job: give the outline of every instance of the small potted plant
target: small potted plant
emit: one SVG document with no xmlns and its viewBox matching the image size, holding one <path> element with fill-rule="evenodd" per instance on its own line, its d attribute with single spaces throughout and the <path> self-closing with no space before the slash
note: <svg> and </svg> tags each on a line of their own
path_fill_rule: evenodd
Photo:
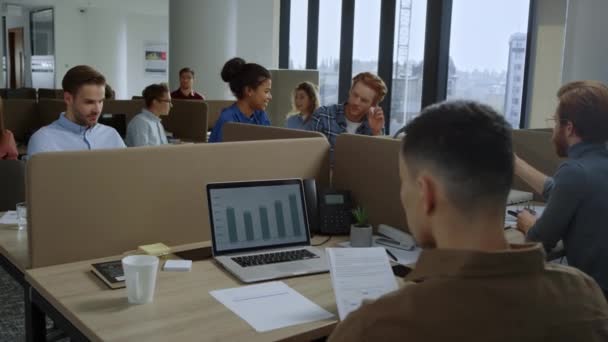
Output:
<svg viewBox="0 0 608 342">
<path fill-rule="evenodd" d="M 373 233 L 372 228 L 368 221 L 369 217 L 367 211 L 363 208 L 359 206 L 355 209 L 352 212 L 355 219 L 355 223 L 351 225 L 350 236 L 351 247 L 370 247 L 372 244 L 372 237 Z"/>
</svg>

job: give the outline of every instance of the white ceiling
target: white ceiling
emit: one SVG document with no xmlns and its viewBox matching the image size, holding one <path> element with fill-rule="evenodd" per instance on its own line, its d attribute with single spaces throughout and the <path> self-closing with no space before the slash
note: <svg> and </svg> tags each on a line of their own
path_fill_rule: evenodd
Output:
<svg viewBox="0 0 608 342">
<path fill-rule="evenodd" d="M 32 8 L 57 6 L 60 4 L 63 6 L 68 5 L 78 9 L 87 8 L 100 8 L 111 9 L 123 12 L 162 15 L 168 15 L 168 0 L 8 0 L 6 1 L 0 1 L 3 4 L 14 4 Z"/>
</svg>

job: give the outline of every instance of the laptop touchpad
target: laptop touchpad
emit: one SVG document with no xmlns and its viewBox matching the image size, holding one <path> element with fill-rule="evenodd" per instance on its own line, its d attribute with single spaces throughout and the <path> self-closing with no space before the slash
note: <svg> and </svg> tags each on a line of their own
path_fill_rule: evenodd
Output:
<svg viewBox="0 0 608 342">
<path fill-rule="evenodd" d="M 276 266 L 278 271 L 283 272 L 300 272 L 310 270 L 311 268 L 307 263 L 299 262 L 292 262 L 288 263 L 278 264 Z"/>
</svg>

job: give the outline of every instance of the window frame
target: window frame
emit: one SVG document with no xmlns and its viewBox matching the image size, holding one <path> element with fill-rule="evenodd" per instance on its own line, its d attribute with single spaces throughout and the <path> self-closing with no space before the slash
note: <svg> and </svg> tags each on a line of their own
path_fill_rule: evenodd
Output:
<svg viewBox="0 0 608 342">
<path fill-rule="evenodd" d="M 453 0 L 427 0 L 423 73 L 421 107 L 424 108 L 429 105 L 443 101 L 447 98 L 450 40 Z M 378 62 L 378 75 L 385 80 L 388 92 L 381 105 L 385 114 L 385 128 L 388 133 L 391 119 L 392 82 L 395 22 L 395 11 L 397 0 L 381 0 L 381 20 Z M 342 0 L 340 43 L 340 64 L 338 90 L 339 102 L 346 101 L 351 83 L 353 49 L 355 0 Z M 532 32 L 536 21 L 537 0 L 529 0 L 528 26 L 527 30 L 526 51 L 524 58 L 524 74 L 522 83 L 521 111 L 519 128 L 525 128 L 528 116 L 528 89 L 532 67 L 530 63 L 534 36 Z M 319 12 L 320 0 L 308 0 L 308 16 L 306 64 L 306 69 L 318 69 L 317 53 L 318 49 Z M 279 59 L 279 68 L 288 68 L 289 58 L 290 0 L 281 0 L 280 8 Z"/>
</svg>

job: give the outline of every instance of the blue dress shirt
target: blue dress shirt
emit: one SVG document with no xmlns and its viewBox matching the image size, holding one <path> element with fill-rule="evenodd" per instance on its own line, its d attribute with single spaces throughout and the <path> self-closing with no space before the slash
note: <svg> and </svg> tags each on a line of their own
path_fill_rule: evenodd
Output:
<svg viewBox="0 0 608 342">
<path fill-rule="evenodd" d="M 130 122 L 127 128 L 126 143 L 128 147 L 145 146 L 154 146 L 166 144 L 168 143 L 165 131 L 160 118 L 153 113 L 145 109 L 141 113 L 135 116 Z"/>
<path fill-rule="evenodd" d="M 233 122 L 269 126 L 271 124 L 266 112 L 259 110 L 254 111 L 252 115 L 249 118 L 240 111 L 236 103 L 222 110 L 220 116 L 214 126 L 210 135 L 209 140 L 210 143 L 219 142 L 223 141 L 222 129 L 224 124 L 227 122 Z"/>
<path fill-rule="evenodd" d="M 61 113 L 60 118 L 49 125 L 41 128 L 33 134 L 28 143 L 28 153 L 29 157 L 35 154 L 43 152 L 84 150 L 103 149 L 122 148 L 126 147 L 123 140 L 114 128 L 98 123 L 92 127 L 81 126 L 65 118 L 65 113 Z"/>
<path fill-rule="evenodd" d="M 308 118 L 307 122 L 306 120 L 305 122 L 304 118 L 301 113 L 295 115 L 289 116 L 286 122 L 286 127 L 291 129 L 310 130 L 312 129 L 312 118 Z"/>
</svg>

